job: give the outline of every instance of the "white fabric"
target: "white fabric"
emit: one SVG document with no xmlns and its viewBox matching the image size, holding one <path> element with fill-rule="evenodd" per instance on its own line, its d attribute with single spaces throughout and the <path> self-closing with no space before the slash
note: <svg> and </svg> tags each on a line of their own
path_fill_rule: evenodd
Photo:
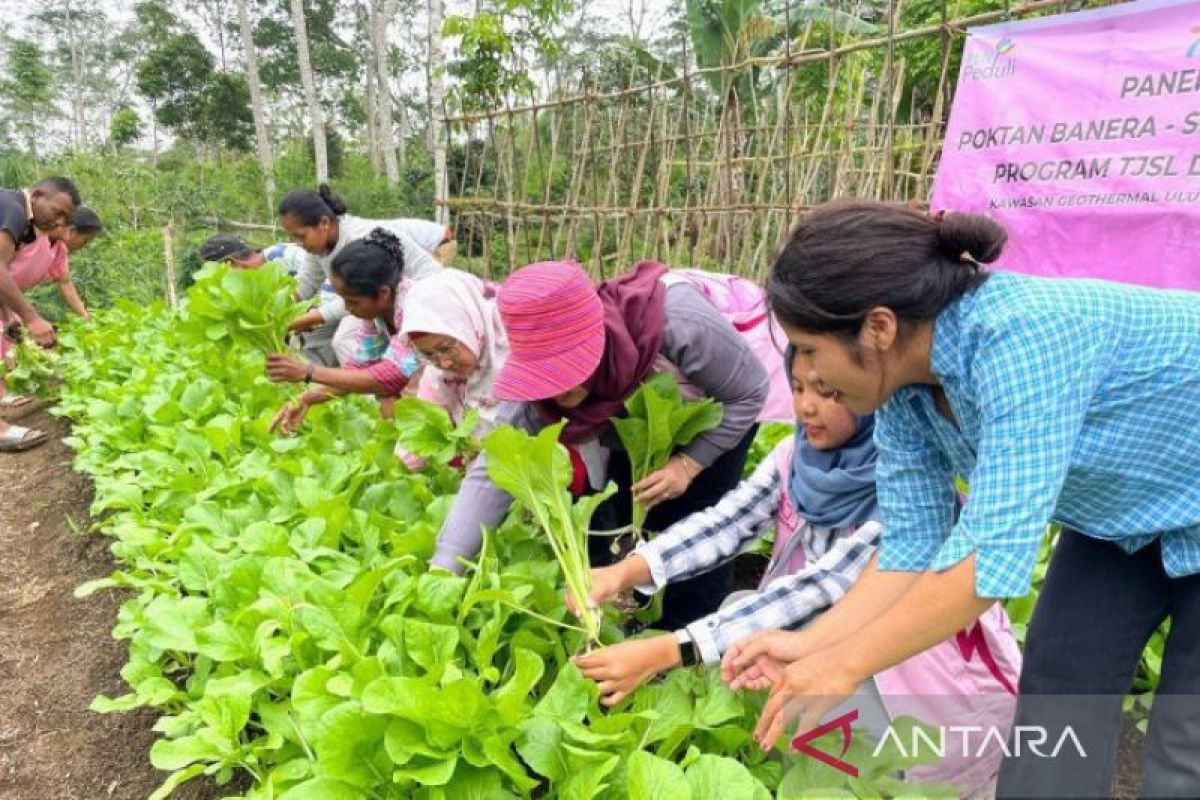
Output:
<svg viewBox="0 0 1200 800">
<path fill-rule="evenodd" d="M 442 269 L 439 273 L 415 282 L 405 298 L 401 334 L 409 337 L 415 333 L 447 336 L 463 344 L 478 360 L 474 371 L 467 379 L 428 364 L 423 371 L 418 395 L 445 406 L 455 420 L 460 422 L 467 409 L 477 409 L 480 420 L 477 435 L 482 436 L 494 428 L 498 402 L 493 393 L 493 385 L 508 354 L 508 342 L 495 299 L 486 297 L 484 284 L 473 275 L 456 269 Z"/>
<path fill-rule="evenodd" d="M 404 276 L 415 281 L 442 269 L 442 265 L 410 235 L 406 219 L 380 220 L 360 218 L 347 213 L 338 218 L 339 238 L 332 250 L 327 255 L 317 256 L 309 253 L 304 267 L 298 275 L 299 287 L 298 293 L 301 300 L 314 296 L 323 282 L 330 280 L 332 262 L 348 243 L 367 237 L 375 228 L 382 228 L 397 236 L 403 246 L 405 258 Z M 348 315 L 341 297 L 322 303 L 319 309 L 324 320 L 330 322 L 342 319 Z"/>
<path fill-rule="evenodd" d="M 361 326 L 367 322 L 351 315 L 343 317 L 337 324 L 331 340 L 331 346 L 339 364 L 343 364 L 353 360 Z"/>
<path fill-rule="evenodd" d="M 406 233 L 419 245 L 427 251 L 433 254 L 446 238 L 447 228 L 437 222 L 416 218 L 402 218 L 393 221 L 398 225 L 402 226 Z"/>
</svg>

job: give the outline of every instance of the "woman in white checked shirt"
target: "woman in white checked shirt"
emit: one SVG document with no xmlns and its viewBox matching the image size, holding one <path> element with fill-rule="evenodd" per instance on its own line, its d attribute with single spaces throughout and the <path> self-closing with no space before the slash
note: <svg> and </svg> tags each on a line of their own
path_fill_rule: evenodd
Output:
<svg viewBox="0 0 1200 800">
<path fill-rule="evenodd" d="M 774 311 L 813 377 L 824 382 L 856 414 L 876 413 L 878 495 L 885 528 L 877 557 L 841 603 L 802 632 L 762 634 L 730 649 L 723 668 L 732 686 L 773 686 L 755 735 L 769 747 L 793 718 L 805 732 L 866 676 L 899 662 L 973 621 L 1002 598 L 1025 596 L 1048 523 L 1064 526 L 1027 637 L 1016 725 L 1059 743 L 1069 732 L 1077 742 L 1046 757 L 1017 746 L 1001 772 L 998 794 L 1005 797 L 1109 797 L 1123 701 L 1147 639 L 1167 618 L 1172 623 L 1146 743 L 1144 797 L 1200 797 L 1200 446 L 1200 296 L 1097 281 L 1050 279 L 980 269 L 1000 256 L 1006 232 L 987 218 L 959 214 L 931 217 L 881 203 L 828 205 L 800 221 L 776 261 L 767 289 Z M 970 497 L 957 521 L 948 512 L 956 475 L 968 479 Z"/>
<path fill-rule="evenodd" d="M 731 644 L 755 632 L 776 628 L 800 628 L 826 612 L 845 595 L 874 555 L 881 531 L 875 481 L 876 450 L 872 440 L 873 417 L 856 417 L 824 386 L 803 376 L 790 347 L 786 357 L 792 373 L 796 435 L 781 442 L 750 476 L 711 507 L 686 517 L 615 565 L 593 569 L 590 603 L 598 605 L 633 587 L 649 594 L 728 562 L 770 530 L 776 531 L 772 557 L 757 591 L 731 596 L 721 608 L 676 632 L 629 640 L 575 659 L 584 676 L 597 680 L 604 705 L 616 705 L 643 682 L 662 671 L 698 663 L 717 664 Z M 906 714 L 944 727 L 990 723 L 1005 731 L 1013 714 L 1020 655 L 1003 609 L 996 605 L 971 628 L 881 674 L 867 678 L 850 707 L 860 712 L 860 722 L 878 737 L 891 720 Z M 956 785 L 961 796 L 976 796 L 994 782 L 1001 752 L 995 747 L 968 757 L 950 756 L 913 772 L 912 779 Z"/>
</svg>

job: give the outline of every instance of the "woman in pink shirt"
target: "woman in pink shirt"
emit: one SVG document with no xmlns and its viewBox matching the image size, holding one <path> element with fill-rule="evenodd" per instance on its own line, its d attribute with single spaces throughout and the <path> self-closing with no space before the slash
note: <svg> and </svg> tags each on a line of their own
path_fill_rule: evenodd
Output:
<svg viewBox="0 0 1200 800">
<path fill-rule="evenodd" d="M 96 212 L 81 206 L 68 219 L 68 223 L 48 233 L 39 232 L 33 242 L 19 249 L 9 268 L 9 272 L 23 293 L 39 285 L 54 282 L 70 310 L 87 320 L 90 315 L 71 278 L 69 268 L 69 255 L 85 246 L 104 228 Z M 0 408 L 15 409 L 32 402 L 30 398 L 17 395 L 8 396 L 5 385 L 0 380 Z M 0 334 L 0 354 L 10 363 L 13 341 Z M 17 319 L 0 308 L 0 330 L 5 330 Z"/>
<path fill-rule="evenodd" d="M 56 283 L 63 298 L 71 310 L 85 319 L 89 318 L 88 311 L 71 279 L 69 268 L 69 256 L 87 245 L 103 228 L 100 218 L 94 211 L 82 206 L 70 216 L 67 224 L 47 234 L 38 233 L 34 242 L 20 249 L 8 269 L 21 290 L 26 292 L 39 285 L 52 282 Z"/>
</svg>

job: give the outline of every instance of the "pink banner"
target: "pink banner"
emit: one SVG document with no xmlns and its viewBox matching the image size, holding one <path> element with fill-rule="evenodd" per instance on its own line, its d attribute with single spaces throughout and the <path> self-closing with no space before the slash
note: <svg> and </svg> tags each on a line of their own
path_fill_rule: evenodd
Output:
<svg viewBox="0 0 1200 800">
<path fill-rule="evenodd" d="M 1104 278 L 1148 285 L 1200 290 L 1200 2 L 1196 0 L 1144 0 L 1096 10 L 970 30 L 931 202 L 931 208 L 984 213 L 1006 226 L 1011 241 L 998 267 L 1027 273 Z"/>
</svg>

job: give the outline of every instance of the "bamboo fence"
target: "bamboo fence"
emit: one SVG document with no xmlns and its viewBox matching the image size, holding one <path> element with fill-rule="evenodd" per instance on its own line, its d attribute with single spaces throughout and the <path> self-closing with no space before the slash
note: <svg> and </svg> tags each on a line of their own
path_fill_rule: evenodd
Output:
<svg viewBox="0 0 1200 800">
<path fill-rule="evenodd" d="M 889 0 L 876 24 L 882 35 L 856 39 L 830 25 L 815 25 L 811 19 L 775 55 L 710 69 L 695 69 L 683 37 L 680 64 L 651 76 L 631 73 L 626 85 L 602 92 L 588 75 L 562 79 L 539 100 L 442 118 L 456 157 L 448 191 L 437 203 L 449 208 L 462 251 L 473 266 L 493 277 L 535 260 L 575 258 L 598 277 L 612 276 L 639 260 L 654 259 L 675 266 L 703 266 L 760 278 L 797 214 L 834 198 L 857 197 L 922 205 L 927 198 L 941 146 L 965 30 L 970 26 L 1101 5 L 1107 0 L 1033 0 L 967 16 L 952 19 L 947 0 L 940 0 L 939 22 L 902 29 L 903 0 Z M 933 47 L 935 88 L 929 96 L 929 64 L 925 64 L 925 97 L 917 98 L 909 74 L 914 48 L 924 43 L 926 60 Z M 740 94 L 714 90 L 746 76 Z"/>
</svg>

